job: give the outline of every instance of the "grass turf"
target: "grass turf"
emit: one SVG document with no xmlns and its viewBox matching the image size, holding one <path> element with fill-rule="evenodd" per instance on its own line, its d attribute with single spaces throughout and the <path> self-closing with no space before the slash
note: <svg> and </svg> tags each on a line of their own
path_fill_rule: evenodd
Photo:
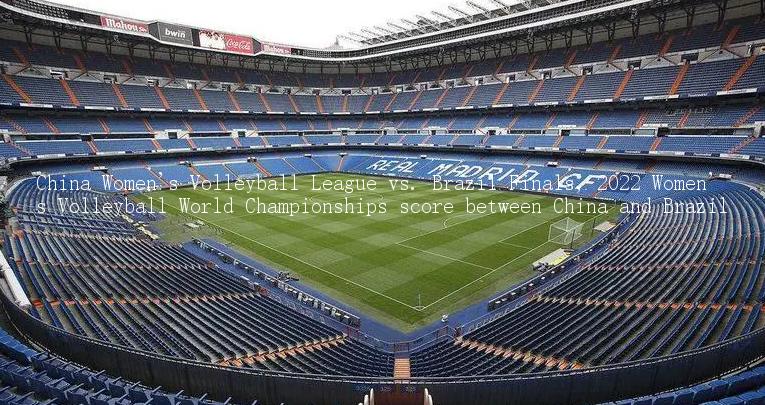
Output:
<svg viewBox="0 0 765 405">
<path fill-rule="evenodd" d="M 305 197 L 321 202 L 341 201 L 346 195 L 339 191 L 311 191 L 311 177 L 303 176 L 297 179 L 300 191 L 271 191 L 252 194 L 235 191 L 220 191 L 185 188 L 154 192 L 138 198 L 163 198 L 168 216 L 157 225 L 166 240 L 178 242 L 219 229 L 215 237 L 234 245 L 239 251 L 299 276 L 302 281 L 391 326 L 407 332 L 490 296 L 532 276 L 531 263 L 561 247 L 548 241 L 549 225 L 568 216 L 580 222 L 591 221 L 583 227 L 584 234 L 578 243 L 595 235 L 590 224 L 615 218 L 619 210 L 612 206 L 608 214 L 556 214 L 552 208 L 554 197 L 514 192 L 486 190 L 464 191 L 434 191 L 428 183 L 412 183 L 417 189 L 405 192 L 390 190 L 386 180 L 377 179 L 379 190 L 355 192 L 351 198 L 363 197 L 365 201 L 386 201 L 388 213 L 369 217 L 351 214 L 299 214 L 294 216 L 246 213 L 244 205 L 247 198 L 260 197 L 261 201 L 286 202 L 302 202 Z M 542 214 L 465 214 L 465 197 L 475 202 L 501 201 L 539 203 L 542 207 Z M 197 202 L 212 202 L 216 198 L 233 198 L 236 213 L 231 214 L 213 213 L 189 215 L 181 213 L 179 199 L 188 198 Z M 456 212 L 452 214 L 401 214 L 398 208 L 401 202 L 429 202 L 453 202 Z M 345 180 L 371 177 L 343 174 L 323 174 L 316 177 L 320 180 Z M 209 227 L 193 233 L 182 224 L 192 219 L 204 221 Z"/>
</svg>

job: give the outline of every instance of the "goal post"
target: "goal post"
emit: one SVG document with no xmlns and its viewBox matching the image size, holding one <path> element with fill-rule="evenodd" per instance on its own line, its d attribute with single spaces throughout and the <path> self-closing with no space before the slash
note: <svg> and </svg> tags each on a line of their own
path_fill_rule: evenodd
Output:
<svg viewBox="0 0 765 405">
<path fill-rule="evenodd" d="M 570 244 L 582 237 L 582 229 L 584 224 L 568 217 L 551 224 L 549 228 L 548 242 L 555 243 L 561 245 L 566 245 Z"/>
</svg>

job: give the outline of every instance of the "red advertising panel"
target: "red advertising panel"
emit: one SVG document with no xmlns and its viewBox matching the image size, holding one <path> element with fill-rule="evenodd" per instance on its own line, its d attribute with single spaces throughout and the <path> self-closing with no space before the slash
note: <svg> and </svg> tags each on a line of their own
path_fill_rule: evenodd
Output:
<svg viewBox="0 0 765 405">
<path fill-rule="evenodd" d="M 110 16 L 100 16 L 101 26 L 106 28 L 115 29 L 128 32 L 141 33 L 149 33 L 149 29 L 148 24 L 141 22 L 133 20 L 125 19 L 120 17 Z"/>
<path fill-rule="evenodd" d="M 285 46 L 276 44 L 262 43 L 262 51 L 266 53 L 281 55 L 291 55 L 292 51 L 290 47 Z"/>
<path fill-rule="evenodd" d="M 254 54 L 254 46 L 253 39 L 248 37 L 237 35 L 207 30 L 199 30 L 199 46 L 206 48 L 221 50 L 237 53 L 246 54 Z"/>
</svg>

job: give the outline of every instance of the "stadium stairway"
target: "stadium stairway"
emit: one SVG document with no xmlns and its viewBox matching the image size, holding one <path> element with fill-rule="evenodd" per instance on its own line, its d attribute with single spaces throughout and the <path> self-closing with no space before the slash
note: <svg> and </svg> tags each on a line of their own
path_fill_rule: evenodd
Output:
<svg viewBox="0 0 765 405">
<path fill-rule="evenodd" d="M 635 128 L 640 128 L 645 124 L 647 120 L 649 115 L 649 111 L 641 111 L 635 124 Z"/>
<path fill-rule="evenodd" d="M 413 110 L 415 105 L 417 104 L 417 102 L 424 93 L 425 92 L 419 91 L 418 90 L 408 106 L 408 110 Z"/>
<path fill-rule="evenodd" d="M 493 105 L 497 105 L 503 97 L 506 91 L 507 91 L 510 86 L 510 81 L 503 83 L 502 87 L 497 94 L 494 99 L 492 103 Z"/>
<path fill-rule="evenodd" d="M 260 162 L 257 161 L 254 163 L 258 170 L 264 178 L 265 177 L 269 177 L 273 176 L 271 174 Z"/>
<path fill-rule="evenodd" d="M 533 103 L 534 102 L 541 91 L 545 83 L 545 79 L 544 78 L 540 80 L 539 79 L 538 83 L 531 93 L 528 97 L 528 101 L 529 103 Z"/>
<path fill-rule="evenodd" d="M 739 127 L 743 126 L 746 122 L 761 110 L 762 106 L 758 105 L 756 105 L 746 112 L 746 114 L 737 120 L 734 125 L 735 127 Z"/>
<path fill-rule="evenodd" d="M 733 73 L 731 77 L 725 85 L 722 90 L 724 91 L 728 91 L 734 88 L 735 86 L 741 78 L 749 69 L 753 65 L 757 58 L 757 54 L 753 54 L 747 58 L 737 70 Z"/>
<path fill-rule="evenodd" d="M 569 102 L 573 101 L 584 84 L 585 83 L 586 75 L 581 75 L 572 89 L 568 95 L 567 100 Z"/>
<path fill-rule="evenodd" d="M 42 117 L 42 120 L 45 125 L 50 131 L 50 133 L 56 134 L 60 134 L 61 132 L 51 120 L 47 117 Z"/>
<path fill-rule="evenodd" d="M 410 360 L 408 354 L 398 354 L 395 356 L 394 363 L 393 376 L 395 380 L 407 380 L 411 377 L 411 373 Z"/>
<path fill-rule="evenodd" d="M 590 130 L 595 126 L 600 115 L 600 112 L 596 111 L 592 115 L 586 126 L 587 129 Z M 601 140 L 602 143 L 605 140 Z M 608 137 L 603 137 L 606 138 Z"/>
<path fill-rule="evenodd" d="M 372 94 L 372 95 L 368 97 L 367 101 L 363 109 L 363 112 L 368 112 L 375 99 L 377 95 L 378 94 Z M 391 103 L 392 104 L 396 97 L 399 93 L 394 93 L 394 94 L 390 102 L 386 107 L 385 110 L 387 111 L 390 107 Z"/>
<path fill-rule="evenodd" d="M 613 95 L 613 99 L 619 99 L 623 93 L 627 86 L 631 78 L 634 73 L 634 69 L 629 68 L 625 73 L 623 78 L 618 87 Z"/>
<path fill-rule="evenodd" d="M 690 62 L 686 61 L 680 68 L 674 80 L 670 89 L 669 90 L 668 95 L 676 95 L 690 67 Z"/>
<path fill-rule="evenodd" d="M 261 92 L 262 93 L 257 93 L 260 100 L 263 106 L 265 107 L 267 113 L 268 112 L 272 112 L 271 104 L 270 103 L 263 93 Z"/>
<path fill-rule="evenodd" d="M 470 90 L 466 95 L 464 99 L 460 104 L 461 107 L 465 107 L 469 105 L 475 94 L 478 88 L 478 86 L 477 85 L 473 85 Z"/>
<path fill-rule="evenodd" d="M 22 126 L 14 119 L 8 116 L 4 115 L 2 117 L 4 121 L 10 125 L 13 128 L 20 133 L 23 134 L 27 133 L 27 130 Z"/>
<path fill-rule="evenodd" d="M 59 79 L 59 82 L 61 86 L 62 87 L 69 98 L 73 106 L 80 106 L 80 102 L 77 97 L 76 95 L 69 85 L 68 81 L 62 78 L 63 79 Z"/>
<path fill-rule="evenodd" d="M 172 108 L 171 107 L 161 88 L 159 86 L 155 86 L 154 89 L 158 98 L 165 109 L 169 110 Z"/>
<path fill-rule="evenodd" d="M 156 138 L 151 138 L 151 141 L 153 145 L 156 150 L 163 150 L 165 149 Z"/>
<path fill-rule="evenodd" d="M 650 151 L 654 151 L 658 150 L 662 142 L 662 138 L 658 137 L 653 140 L 653 141 L 650 148 Z"/>
<path fill-rule="evenodd" d="M 242 111 L 241 105 L 240 104 L 236 96 L 235 92 L 231 91 L 227 91 L 227 95 L 231 103 L 234 107 L 236 112 L 237 111 Z"/>
<path fill-rule="evenodd" d="M 735 154 L 737 154 L 751 144 L 754 143 L 757 138 L 751 137 L 747 137 L 738 144 L 729 150 L 728 153 Z"/>
<path fill-rule="evenodd" d="M 17 84 L 13 77 L 7 74 L 2 74 L 3 78 L 6 82 L 18 95 L 24 102 L 29 103 L 33 103 L 33 101 L 29 95 Z"/>
<path fill-rule="evenodd" d="M 207 104 L 202 96 L 202 95 L 198 89 L 194 88 L 193 90 L 194 96 L 199 104 L 202 110 L 209 110 Z"/>
</svg>

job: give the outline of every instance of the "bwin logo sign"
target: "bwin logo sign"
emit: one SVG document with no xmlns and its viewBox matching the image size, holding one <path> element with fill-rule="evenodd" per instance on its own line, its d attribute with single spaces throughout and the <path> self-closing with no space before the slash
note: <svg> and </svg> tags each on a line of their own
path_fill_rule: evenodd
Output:
<svg viewBox="0 0 765 405">
<path fill-rule="evenodd" d="M 164 37 L 165 36 L 171 38 L 182 39 L 186 39 L 186 33 L 185 31 L 177 30 L 173 30 L 167 27 L 165 27 Z"/>
<path fill-rule="evenodd" d="M 159 39 L 175 43 L 189 45 L 193 45 L 191 29 L 185 27 L 163 23 L 159 22 L 157 26 L 157 32 Z"/>
</svg>

